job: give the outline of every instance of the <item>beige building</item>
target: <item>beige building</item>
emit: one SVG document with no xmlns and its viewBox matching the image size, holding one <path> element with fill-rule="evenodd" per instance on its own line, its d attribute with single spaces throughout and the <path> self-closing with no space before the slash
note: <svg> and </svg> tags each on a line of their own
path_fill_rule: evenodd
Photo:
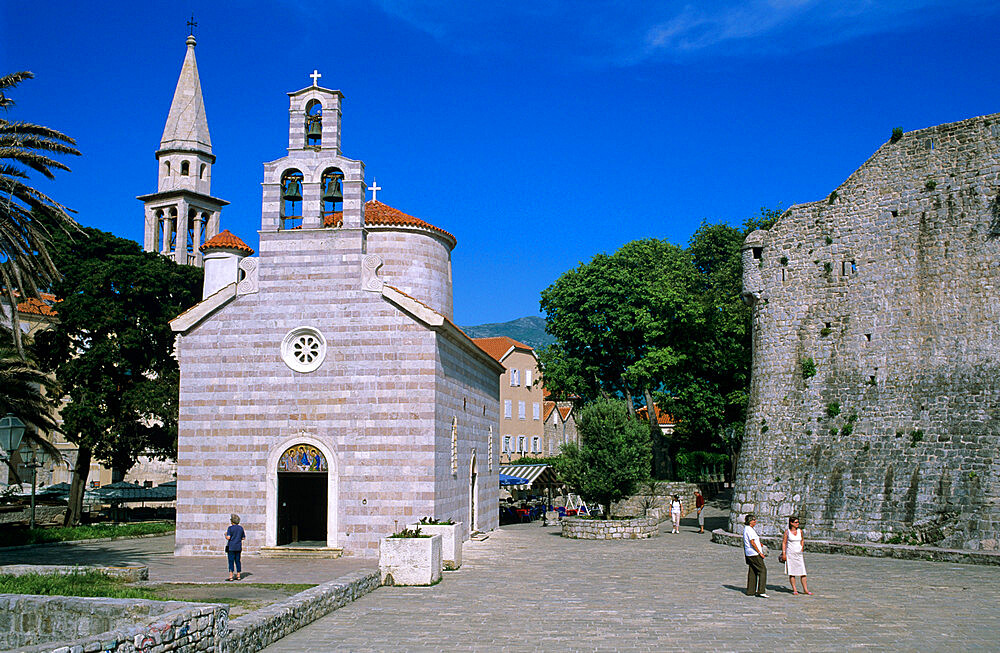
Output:
<svg viewBox="0 0 1000 653">
<path fill-rule="evenodd" d="M 507 463 L 526 457 L 540 458 L 549 456 L 545 441 L 543 409 L 543 394 L 540 363 L 533 348 L 508 337 L 474 338 L 475 343 L 504 366 L 505 371 L 500 380 L 500 437 L 499 441 L 500 463 Z"/>
<path fill-rule="evenodd" d="M 579 444 L 579 436 L 577 428 L 574 404 L 569 401 L 554 401 L 546 400 L 543 404 L 543 423 L 544 435 L 543 440 L 547 457 L 553 457 L 559 454 L 563 444 L 572 443 Z"/>
</svg>

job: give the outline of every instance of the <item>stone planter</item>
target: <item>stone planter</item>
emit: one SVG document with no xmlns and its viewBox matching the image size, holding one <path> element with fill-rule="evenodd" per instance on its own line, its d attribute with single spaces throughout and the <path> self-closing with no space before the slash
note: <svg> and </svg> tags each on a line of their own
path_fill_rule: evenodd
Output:
<svg viewBox="0 0 1000 653">
<path fill-rule="evenodd" d="M 561 536 L 576 539 L 646 539 L 658 535 L 659 520 L 655 518 L 635 518 L 606 520 L 584 519 L 568 517 L 563 520 Z"/>
<path fill-rule="evenodd" d="M 465 532 L 463 522 L 456 522 L 455 524 L 447 525 L 441 524 L 435 525 L 416 523 L 407 526 L 411 529 L 419 527 L 422 533 L 441 536 L 443 570 L 456 570 L 462 565 L 462 549 Z"/>
<path fill-rule="evenodd" d="M 440 581 L 442 574 L 442 535 L 435 534 L 430 537 L 406 538 L 381 538 L 380 543 L 379 563 L 381 583 L 385 585 L 431 585 Z"/>
</svg>

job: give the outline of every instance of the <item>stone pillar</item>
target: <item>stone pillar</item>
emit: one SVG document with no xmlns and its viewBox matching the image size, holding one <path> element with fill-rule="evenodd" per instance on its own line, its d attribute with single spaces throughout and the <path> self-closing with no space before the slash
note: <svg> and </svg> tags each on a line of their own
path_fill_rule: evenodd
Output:
<svg viewBox="0 0 1000 653">
<path fill-rule="evenodd" d="M 321 184 L 319 181 L 312 182 L 303 182 L 302 187 L 303 200 L 302 203 L 302 229 L 316 229 L 322 227 Z"/>
<path fill-rule="evenodd" d="M 163 239 L 161 253 L 167 255 L 171 252 L 170 247 L 171 235 L 172 237 L 174 226 L 174 220 L 169 211 L 164 212 L 163 225 Z"/>
<path fill-rule="evenodd" d="M 186 265 L 188 261 L 187 258 L 187 238 L 189 219 L 189 205 L 184 199 L 178 200 L 177 211 L 177 222 L 175 226 L 175 236 L 174 261 L 179 264 Z"/>
</svg>

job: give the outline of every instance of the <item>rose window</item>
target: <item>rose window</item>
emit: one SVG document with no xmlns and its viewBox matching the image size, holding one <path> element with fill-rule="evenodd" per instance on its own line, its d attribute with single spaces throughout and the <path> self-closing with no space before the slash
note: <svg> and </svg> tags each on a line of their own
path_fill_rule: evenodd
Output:
<svg viewBox="0 0 1000 653">
<path fill-rule="evenodd" d="M 326 350 L 326 344 L 325 339 L 319 331 L 310 327 L 300 327 L 289 332 L 285 337 L 281 346 L 281 353 L 283 361 L 293 370 L 305 373 L 317 370 L 325 358 Z"/>
</svg>

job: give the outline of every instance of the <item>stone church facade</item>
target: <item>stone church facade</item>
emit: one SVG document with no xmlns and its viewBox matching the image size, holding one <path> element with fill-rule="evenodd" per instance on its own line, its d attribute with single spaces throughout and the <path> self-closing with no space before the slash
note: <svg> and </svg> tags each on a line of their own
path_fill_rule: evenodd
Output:
<svg viewBox="0 0 1000 653">
<path fill-rule="evenodd" d="M 1000 212 L 1000 113 L 896 135 L 825 199 L 791 207 L 770 230 L 751 233 L 743 246 L 744 298 L 753 306 L 753 362 L 749 410 L 730 518 L 730 531 L 740 530 L 745 513 L 756 513 L 761 532 L 781 533 L 790 514 L 799 515 L 809 536 L 856 541 L 915 541 L 973 549 L 1000 549 Z"/>
<path fill-rule="evenodd" d="M 473 343 L 452 321 L 451 234 L 379 202 L 365 200 L 364 163 L 344 157 L 340 151 L 341 93 L 314 84 L 290 94 L 289 154 L 265 165 L 259 258 L 237 237 L 225 230 L 201 246 L 206 274 L 205 299 L 173 321 L 180 369 L 176 554 L 183 555 L 218 553 L 230 513 L 239 513 L 248 534 L 247 551 L 296 543 L 362 557 L 377 557 L 379 540 L 424 516 L 463 522 L 466 534 L 498 527 L 498 379 L 504 368 Z"/>
</svg>

